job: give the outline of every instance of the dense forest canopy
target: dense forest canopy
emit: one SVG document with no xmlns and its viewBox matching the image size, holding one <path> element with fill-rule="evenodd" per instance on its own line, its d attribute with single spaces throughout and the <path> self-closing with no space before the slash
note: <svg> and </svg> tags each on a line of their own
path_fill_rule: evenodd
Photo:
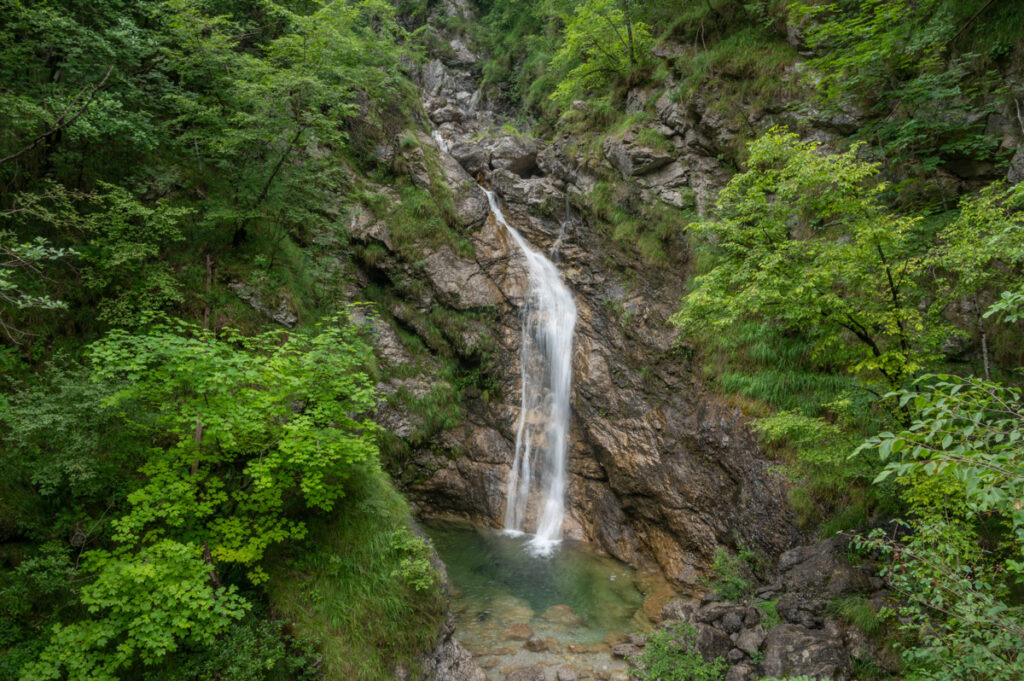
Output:
<svg viewBox="0 0 1024 681">
<path fill-rule="evenodd" d="M 473 68 L 484 97 L 505 113 L 514 132 L 568 141 L 586 163 L 602 162 L 602 143 L 629 132 L 646 150 L 671 153 L 652 110 L 658 98 L 694 106 L 733 132 L 715 151 L 730 176 L 705 211 L 689 196 L 678 207 L 639 201 L 612 172 L 576 203 L 612 259 L 627 260 L 629 271 L 689 278 L 672 321 L 681 333 L 679 352 L 699 357 L 707 385 L 742 405 L 790 482 L 790 502 L 808 533 L 846 531 L 882 569 L 896 600 L 871 620 L 876 634 L 899 649 L 906 679 L 1024 679 L 1024 379 L 1024 11 L 1014 2 L 931 0 L 668 0 L 481 0 L 470 15 L 429 0 L 94 0 L 0 0 L 0 468 L 0 679 L 387 678 L 397 662 L 414 666 L 444 620 L 442 581 L 384 469 L 396 474 L 404 452 L 458 422 L 463 396 L 486 400 L 493 389 L 484 334 L 461 366 L 450 326 L 476 324 L 474 316 L 415 311 L 400 332 L 416 352 L 438 358 L 433 393 L 388 397 L 426 415 L 423 429 L 400 437 L 374 422 L 380 371 L 369 320 L 396 294 L 375 282 L 358 288 L 347 264 L 375 261 L 372 248 L 352 243 L 351 210 L 363 206 L 394 225 L 396 249 L 419 269 L 427 244 L 473 253 L 454 215 L 452 190 L 417 184 L 407 163 L 429 131 L 415 79 L 421 64 L 464 40 L 482 57 Z M 295 574 L 330 595 L 313 597 L 333 627 L 295 624 L 310 614 Z M 689 255 L 674 272 L 670 245 L 678 237 Z M 826 141 L 805 137 L 816 120 L 836 132 Z M 683 669 L 667 640 L 657 663 Z M 690 676 L 725 672 L 688 658 Z M 326 630 L 346 632 L 343 644 L 325 647 Z M 743 116 L 751 109 L 766 112 L 757 130 Z"/>
</svg>

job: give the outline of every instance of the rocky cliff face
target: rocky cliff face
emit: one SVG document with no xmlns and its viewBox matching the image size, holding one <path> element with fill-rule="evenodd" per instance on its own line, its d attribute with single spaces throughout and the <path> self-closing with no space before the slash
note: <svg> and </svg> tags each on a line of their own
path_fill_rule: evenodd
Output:
<svg viewBox="0 0 1024 681">
<path fill-rule="evenodd" d="M 678 207 L 693 199 L 700 209 L 727 177 L 714 155 L 715 144 L 690 113 L 667 101 L 656 104 L 670 148 L 649 149 L 628 133 L 603 141 L 603 159 L 585 159 L 573 152 L 574 140 L 565 137 L 552 144 L 501 131 L 500 107 L 481 100 L 474 71 L 477 57 L 455 39 L 446 57 L 428 62 L 419 73 L 425 108 L 437 135 L 416 132 L 416 149 L 392 151 L 418 186 L 451 191 L 455 217 L 473 248 L 471 257 L 446 245 L 425 250 L 415 264 L 401 257 L 388 224 L 366 212 L 354 217 L 350 232 L 364 244 L 376 244 L 387 253 L 364 271 L 364 279 L 388 286 L 411 276 L 424 282 L 386 310 L 400 325 L 416 327 L 410 310 L 448 309 L 480 313 L 455 344 L 472 349 L 482 333 L 494 338 L 492 373 L 500 379 L 497 399 L 466 403 L 467 419 L 414 452 L 415 475 L 407 490 L 423 515 L 462 517 L 500 527 L 519 411 L 519 308 L 526 290 L 526 272 L 516 246 L 490 215 L 478 181 L 501 195 L 507 217 L 532 244 L 553 256 L 575 296 L 579 313 L 574 350 L 573 419 L 566 535 L 589 542 L 634 565 L 656 564 L 677 586 L 695 589 L 717 546 L 741 543 L 774 557 L 796 540 L 780 478 L 771 472 L 740 412 L 709 394 L 701 385 L 667 321 L 685 286 L 687 251 L 679 237 L 667 244 L 669 263 L 656 277 L 630 276 L 604 246 L 594 216 L 579 210 L 600 178 L 612 172 L 643 200 Z M 380 322 L 378 343 L 385 361 L 398 366 L 409 361 L 393 328 Z M 381 417 L 399 436 L 411 429 L 416 416 L 389 409 Z M 427 395 L 432 381 L 424 377 L 392 380 L 385 390 L 407 389 Z"/>
</svg>

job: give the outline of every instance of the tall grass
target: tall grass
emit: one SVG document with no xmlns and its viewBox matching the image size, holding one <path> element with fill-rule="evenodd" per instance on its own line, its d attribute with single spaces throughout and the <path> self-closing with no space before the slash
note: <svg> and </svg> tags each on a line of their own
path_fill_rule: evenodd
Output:
<svg viewBox="0 0 1024 681">
<path fill-rule="evenodd" d="M 418 659 L 434 645 L 444 615 L 445 597 L 440 577 L 427 561 L 430 555 L 426 544 L 410 530 L 409 507 L 380 469 L 372 468 L 352 478 L 345 498 L 331 518 L 311 523 L 308 537 L 302 545 L 278 552 L 270 559 L 268 590 L 272 610 L 292 621 L 296 635 L 319 642 L 323 657 L 322 670 L 325 681 L 381 681 L 394 678 L 397 666 L 415 671 Z"/>
</svg>

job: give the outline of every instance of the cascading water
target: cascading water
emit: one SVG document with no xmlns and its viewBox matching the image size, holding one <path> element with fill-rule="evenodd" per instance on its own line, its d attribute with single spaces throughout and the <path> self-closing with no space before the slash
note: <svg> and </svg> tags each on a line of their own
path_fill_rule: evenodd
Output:
<svg viewBox="0 0 1024 681">
<path fill-rule="evenodd" d="M 529 290 L 522 312 L 522 340 L 521 363 L 522 392 L 520 418 L 517 428 L 514 460 L 507 487 L 507 503 L 504 522 L 506 531 L 522 532 L 534 476 L 535 459 L 540 458 L 540 475 L 544 501 L 535 535 L 528 544 L 537 555 L 549 555 L 560 541 L 566 488 L 566 463 L 568 448 L 573 337 L 577 314 L 572 294 L 563 282 L 556 266 L 542 254 L 533 249 L 507 221 L 493 192 L 485 190 L 494 218 L 504 226 L 525 257 L 529 278 Z"/>
<path fill-rule="evenodd" d="M 556 266 L 547 258 L 533 248 L 505 218 L 494 192 L 481 188 L 486 195 L 494 218 L 503 225 L 524 255 L 528 271 L 529 289 L 522 311 L 522 336 L 521 369 L 522 391 L 520 416 L 517 428 L 514 459 L 507 486 L 507 502 L 504 521 L 505 532 L 521 535 L 533 484 L 535 461 L 540 453 L 540 475 L 544 500 L 535 535 L 528 543 L 533 553 L 548 556 L 560 542 L 565 500 L 572 369 L 572 345 L 577 313 L 572 294 L 563 282 Z M 433 137 L 442 152 L 449 153 L 450 143 L 440 132 L 434 130 Z M 563 223 L 555 248 L 559 247 L 567 225 Z"/>
</svg>

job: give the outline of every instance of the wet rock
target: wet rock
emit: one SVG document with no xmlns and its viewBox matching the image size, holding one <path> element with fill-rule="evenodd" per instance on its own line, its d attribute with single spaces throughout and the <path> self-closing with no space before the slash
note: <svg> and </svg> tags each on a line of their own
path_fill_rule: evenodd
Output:
<svg viewBox="0 0 1024 681">
<path fill-rule="evenodd" d="M 538 637 L 532 636 L 524 642 L 524 647 L 532 652 L 540 652 L 546 650 L 547 648 L 546 642 L 542 639 Z"/>
<path fill-rule="evenodd" d="M 832 681 L 848 681 L 850 671 L 850 662 L 841 639 L 834 637 L 823 631 L 813 631 L 793 624 L 783 624 L 773 628 L 767 635 L 764 646 L 764 658 L 761 671 L 764 676 L 780 678 L 805 675 L 814 678 L 830 679 Z"/>
<path fill-rule="evenodd" d="M 724 681 L 750 681 L 753 679 L 758 678 L 755 674 L 755 667 L 750 664 L 738 664 L 729 668 L 725 674 Z"/>
<path fill-rule="evenodd" d="M 766 637 L 767 633 L 759 623 L 755 627 L 741 631 L 736 638 L 735 642 L 735 646 L 749 655 L 754 655 L 760 648 Z"/>
<path fill-rule="evenodd" d="M 712 661 L 716 658 L 721 657 L 726 657 L 733 647 L 733 643 L 727 635 L 721 631 L 709 625 L 703 624 L 697 624 L 697 635 L 694 642 L 694 646 L 701 655 L 705 661 Z"/>
<path fill-rule="evenodd" d="M 615 657 L 622 658 L 626 658 L 638 655 L 641 651 L 640 647 L 637 646 L 630 643 L 621 643 L 611 647 L 611 654 Z"/>
<path fill-rule="evenodd" d="M 525 641 L 531 638 L 533 633 L 529 625 L 520 622 L 509 626 L 504 632 L 502 637 L 506 640 L 521 640 Z"/>
<path fill-rule="evenodd" d="M 782 619 L 793 624 L 798 624 L 807 628 L 816 628 L 822 626 L 823 622 L 822 614 L 826 603 L 820 600 L 809 598 L 798 593 L 789 592 L 779 598 L 775 609 Z"/>
<path fill-rule="evenodd" d="M 556 681 L 579 681 L 579 674 L 574 670 L 567 667 L 560 667 L 556 673 Z"/>
<path fill-rule="evenodd" d="M 697 608 L 696 603 L 682 599 L 676 599 L 664 605 L 660 614 L 662 620 L 676 620 L 691 621 Z"/>
<path fill-rule="evenodd" d="M 584 645 L 575 643 L 569 643 L 568 648 L 569 652 L 576 654 L 582 654 L 588 652 L 588 647 Z"/>
<path fill-rule="evenodd" d="M 571 606 L 563 604 L 557 604 L 548 608 L 541 616 L 544 620 L 560 625 L 572 627 L 584 625 L 581 617 L 574 612 Z"/>
<path fill-rule="evenodd" d="M 538 665 L 533 666 L 524 667 L 511 670 L 505 674 L 506 681 L 545 681 L 544 668 Z"/>
</svg>

